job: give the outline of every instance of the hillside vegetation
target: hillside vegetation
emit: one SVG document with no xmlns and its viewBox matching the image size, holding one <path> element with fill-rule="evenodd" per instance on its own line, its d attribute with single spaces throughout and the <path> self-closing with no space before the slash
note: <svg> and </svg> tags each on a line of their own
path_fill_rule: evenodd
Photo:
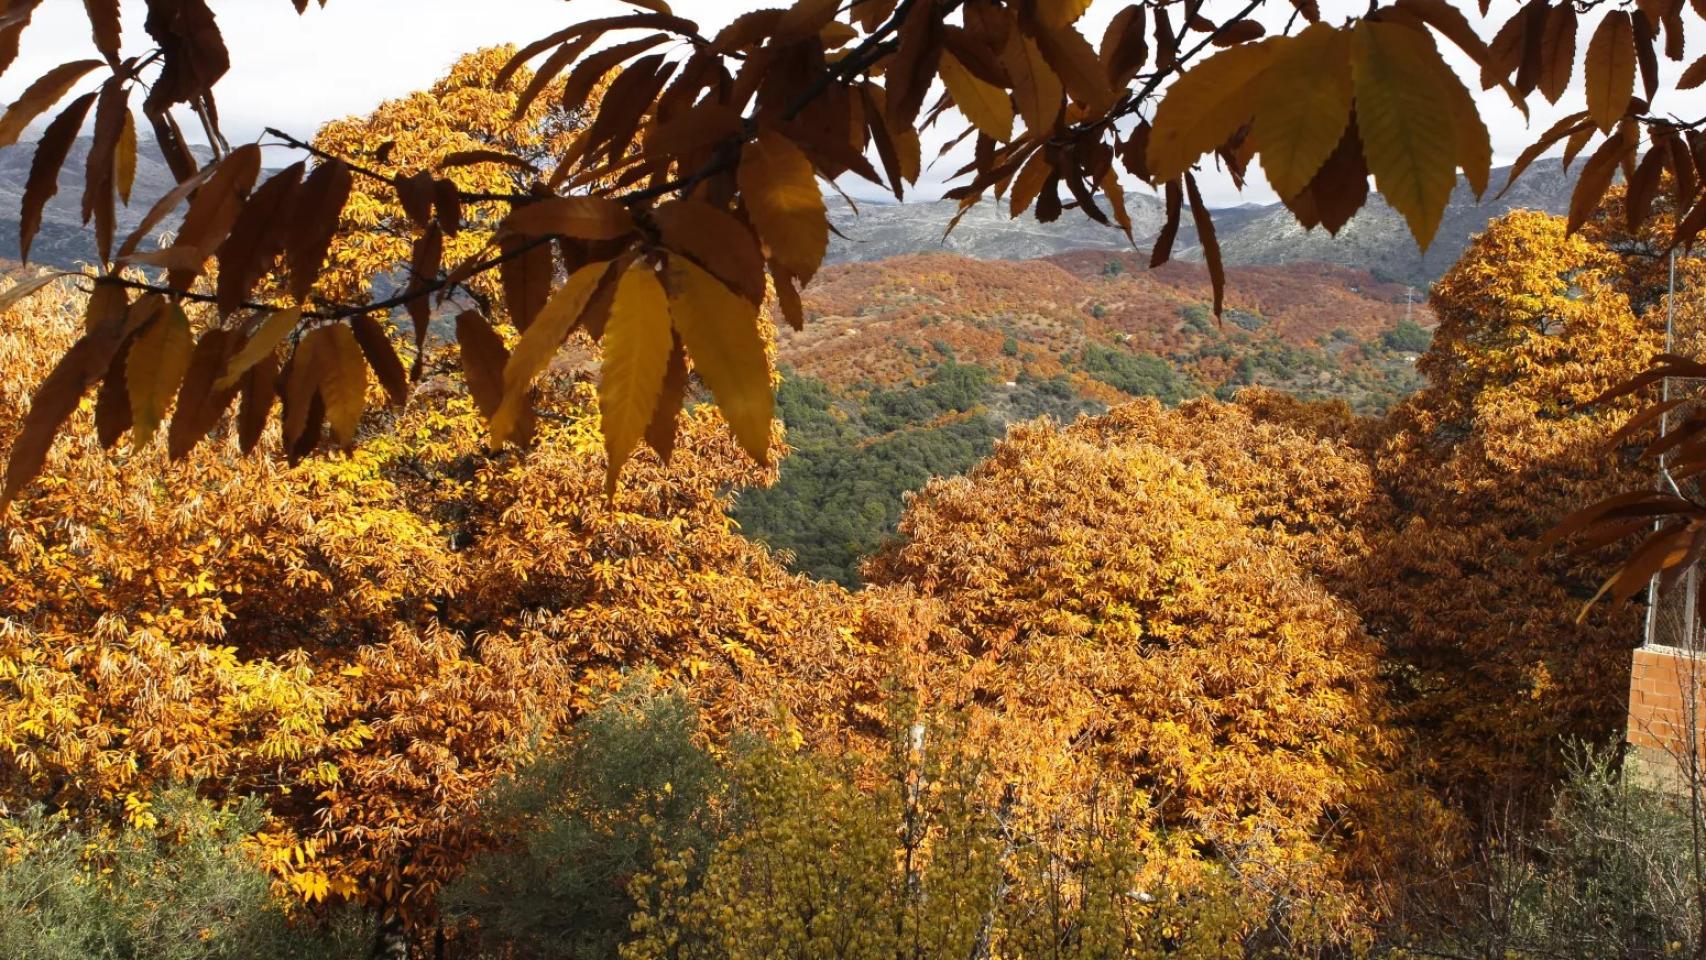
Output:
<svg viewBox="0 0 1706 960">
<path fill-rule="evenodd" d="M 1633 405 L 1581 406 L 1633 369 L 1628 343 L 1659 343 L 1647 266 L 1542 214 L 1517 214 L 1489 229 L 1435 293 L 1440 327 L 1420 365 L 1428 386 L 1380 418 L 1267 390 L 1131 401 L 1063 426 L 1078 401 L 1026 378 L 1008 411 L 1052 414 L 1002 431 L 984 404 L 998 369 L 941 358 L 920 387 L 843 389 L 804 375 L 783 382 L 783 417 L 821 444 L 815 477 L 897 485 L 858 455 L 928 437 L 941 450 L 889 461 L 984 459 L 962 477 L 929 480 L 862 571 L 873 585 L 856 592 L 797 576 L 723 520 L 733 490 L 763 496 L 776 477 L 747 465 L 708 404 L 683 421 L 671 466 L 646 453 L 609 503 L 590 387 L 566 367 L 543 390 L 531 450 L 489 452 L 474 402 L 447 384 L 368 424 L 356 455 L 300 463 L 239 456 L 232 435 L 173 463 L 161 443 L 102 451 L 89 408 L 9 521 L 0 576 L 0 740 L 11 757 L 0 790 L 18 820 L 0 894 L 36 904 L 0 920 L 0 940 L 155 937 L 124 920 L 123 887 L 80 901 L 52 892 L 87 865 L 117 864 L 98 884 L 183 875 L 174 857 L 195 857 L 245 892 L 230 943 L 353 951 L 364 907 L 383 938 L 440 935 L 467 956 L 735 957 L 869 936 L 868 955 L 886 954 L 888 930 L 927 932 L 934 958 L 983 936 L 1024 957 L 1059 935 L 1175 945 L 1169 955 L 1327 954 L 1428 936 L 1441 911 L 1474 920 L 1473 884 L 1440 886 L 1440 875 L 1476 876 L 1488 832 L 1545 823 L 1551 790 L 1570 773 L 1569 738 L 1603 742 L 1618 731 L 1638 610 L 1600 605 L 1576 625 L 1575 609 L 1610 567 L 1607 553 L 1528 559 L 1539 535 L 1584 498 L 1634 482 L 1635 467 L 1606 470 L 1594 449 Z M 6 408 L 12 411 L 80 321 L 80 297 L 38 299 L 0 341 Z M 844 913 L 814 921 L 825 882 Z M 1123 362 L 1092 352 L 1086 368 L 1120 376 Z M 1047 921 L 1025 906 L 1054 899 L 1067 911 Z M 204 909 L 205 888 L 183 886 L 184 909 Z M 168 860 L 138 864 L 139 844 Z"/>
<path fill-rule="evenodd" d="M 792 449 L 775 487 L 743 493 L 734 514 L 747 534 L 792 554 L 796 569 L 850 586 L 858 583 L 858 563 L 895 530 L 906 495 L 932 477 L 958 474 L 986 455 L 1009 424 L 1045 414 L 1064 424 L 1081 413 L 1100 413 L 1134 398 L 1153 397 L 1170 406 L 1195 396 L 1232 397 L 1245 387 L 1260 386 L 1311 399 L 1343 399 L 1359 412 L 1381 413 L 1422 383 L 1414 363 L 1427 346 L 1434 314 L 1405 286 L 1377 281 L 1364 272 L 1321 264 L 1233 269 L 1234 286 L 1224 321 L 1213 318 L 1208 278 L 1198 265 L 1173 262 L 1153 271 L 1135 254 L 1082 252 L 1029 262 L 980 261 L 942 253 L 828 268 L 804 301 L 812 321 L 801 331 L 781 330 L 777 347 L 784 378 L 776 407 Z"/>
</svg>

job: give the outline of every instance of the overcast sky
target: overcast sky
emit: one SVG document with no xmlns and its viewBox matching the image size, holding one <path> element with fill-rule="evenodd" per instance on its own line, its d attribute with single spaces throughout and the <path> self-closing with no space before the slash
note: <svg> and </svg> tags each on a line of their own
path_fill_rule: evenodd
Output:
<svg viewBox="0 0 1706 960">
<path fill-rule="evenodd" d="M 614 0 L 333 0 L 298 17 L 290 0 L 211 0 L 232 54 L 233 68 L 217 89 L 224 131 L 233 142 L 254 139 L 267 124 L 307 137 L 325 120 L 368 111 L 379 102 L 429 85 L 461 54 L 486 45 L 529 42 L 572 22 L 635 9 Z M 61 61 L 94 55 L 82 0 L 45 0 L 24 35 L 20 57 L 0 80 L 0 101 L 13 100 L 27 83 Z M 1582 108 L 1580 82 L 1554 107 L 1535 97 L 1534 114 L 1527 122 L 1500 93 L 1478 95 L 1492 137 L 1497 163 L 1507 163 L 1561 114 Z M 782 0 L 675 0 L 677 12 L 697 20 L 705 33 L 713 33 L 740 13 L 763 6 L 780 6 Z M 1204 185 L 1214 205 L 1272 201 L 1272 195 L 1258 173 L 1241 195 L 1221 176 Z M 144 5 L 138 0 L 125 0 L 124 49 L 139 50 L 148 42 L 142 28 Z M 1706 112 L 1706 89 L 1661 96 L 1660 106 L 1690 118 Z M 1126 0 L 1095 0 L 1080 27 L 1094 41 Z M 1489 18 L 1479 18 L 1473 2 L 1463 3 L 1472 22 L 1488 37 L 1517 8 L 1516 0 L 1494 0 Z M 1323 15 L 1330 21 L 1368 9 L 1365 1 L 1322 0 Z M 1243 0 L 1207 0 L 1204 13 L 1217 20 L 1244 6 Z M 1270 29 L 1281 26 L 1291 4 L 1272 0 Z M 1666 79 L 1674 79 L 1684 65 L 1660 59 Z M 1453 57 L 1461 75 L 1469 76 L 1466 59 Z M 942 163 L 937 176 L 951 172 L 958 164 Z M 1690 42 L 1690 59 L 1706 48 Z M 854 195 L 876 195 L 875 188 Z M 957 132 L 957 125 L 938 125 Z"/>
</svg>

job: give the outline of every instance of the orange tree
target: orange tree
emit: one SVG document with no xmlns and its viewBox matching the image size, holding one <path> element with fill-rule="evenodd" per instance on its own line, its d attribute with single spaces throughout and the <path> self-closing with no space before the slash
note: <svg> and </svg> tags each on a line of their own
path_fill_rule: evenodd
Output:
<svg viewBox="0 0 1706 960">
<path fill-rule="evenodd" d="M 1430 384 L 1392 413 L 1373 452 L 1379 484 L 1394 506 L 1391 519 L 1369 539 L 1365 568 L 1342 581 L 1343 589 L 1404 668 L 1393 678 L 1410 720 L 1438 764 L 1437 777 L 1477 808 L 1543 798 L 1538 788 L 1561 774 L 1559 750 L 1566 736 L 1600 739 L 1615 735 L 1624 714 L 1630 648 L 1640 641 L 1640 614 L 1627 606 L 1581 609 L 1615 568 L 1605 550 L 1567 553 L 1542 549 L 1547 531 L 1581 504 L 1648 481 L 1649 471 L 1628 457 L 1607 457 L 1604 440 L 1631 418 L 1633 400 L 1597 405 L 1591 401 L 1639 370 L 1662 346 L 1662 325 L 1636 315 L 1625 292 L 1649 266 L 1646 259 L 1569 232 L 1564 218 L 1519 211 L 1492 223 L 1434 289 L 1433 305 L 1440 324 L 1420 365 Z"/>
<path fill-rule="evenodd" d="M 875 697 L 880 663 L 843 624 L 855 622 L 845 593 L 789 575 L 761 548 L 737 536 L 724 514 L 730 489 L 767 479 L 730 441 L 715 409 L 703 406 L 681 420 L 671 469 L 647 455 L 614 501 L 606 504 L 594 392 L 571 368 L 550 375 L 539 397 L 537 452 L 488 454 L 477 401 L 452 384 L 447 356 L 427 366 L 428 383 L 408 410 L 382 423 L 354 456 L 286 466 L 281 459 L 243 457 L 235 422 L 175 462 L 165 444 L 101 443 L 112 407 L 99 398 L 71 414 L 72 440 L 51 451 L 51 474 L 16 505 L 0 548 L 0 802 L 10 808 L 40 802 L 92 817 L 141 817 L 161 784 L 192 779 L 211 791 L 262 798 L 274 819 L 261 840 L 280 882 L 306 901 L 352 896 L 418 921 L 431 913 L 434 890 L 485 842 L 473 810 L 491 783 L 644 662 L 688 686 L 720 731 L 782 722 L 809 739 L 846 727 L 841 713 Z M 22 396 L 83 327 L 90 299 L 57 288 L 26 305 L 23 320 L 0 335 L 0 441 L 18 436 Z M 843 671 L 844 658 L 877 665 Z"/>
<path fill-rule="evenodd" d="M 1042 422 L 1015 427 L 987 461 L 962 478 L 935 481 L 910 503 L 897 541 L 866 566 L 872 583 L 914 588 L 946 611 L 921 652 L 933 701 L 967 711 L 970 737 L 994 746 L 995 762 L 1023 805 L 1045 823 L 1104 791 L 1143 790 L 1147 799 L 1154 863 L 1181 870 L 1208 860 L 1232 865 L 1268 897 L 1280 923 L 1341 925 L 1358 912 L 1344 879 L 1379 854 L 1370 830 L 1382 806 L 1414 800 L 1386 772 L 1395 752 L 1377 673 L 1378 647 L 1362 630 L 1352 609 L 1329 594 L 1198 468 L 1142 437 L 1132 421 L 1157 415 L 1153 407 L 1142 405 L 1063 430 Z"/>
<path fill-rule="evenodd" d="M 394 350 L 371 334 L 372 316 L 406 308 L 419 328 L 430 320 L 430 304 L 513 260 L 528 260 L 527 276 L 568 276 L 544 306 L 534 282 L 504 285 L 525 344 L 499 369 L 475 359 L 467 375 L 501 385 L 504 400 L 486 413 L 494 444 L 513 441 L 531 383 L 572 328 L 607 340 L 600 402 L 611 482 L 650 426 L 661 436 L 680 407 L 672 373 L 691 355 L 749 456 L 764 461 L 772 391 L 757 332 L 768 273 L 783 316 L 800 324 L 799 288 L 817 273 L 829 230 L 817 180 L 853 174 L 902 193 L 921 173 L 918 129 L 951 108 L 967 121 L 972 157 L 947 195 L 968 205 L 993 192 L 1049 221 L 1067 206 L 1129 230 L 1120 170 L 1165 193 L 1169 220 L 1152 258 L 1165 261 L 1188 204 L 1218 293 L 1224 274 L 1194 171 L 1208 157 L 1242 177 L 1254 159 L 1299 223 L 1336 230 L 1365 202 L 1369 175 L 1423 245 L 1432 238 L 1460 170 L 1478 193 L 1487 187 L 1491 145 L 1468 86 L 1446 63 L 1441 45 L 1457 47 L 1478 70 L 1473 82 L 1522 104 L 1539 96 L 1556 103 L 1580 76 L 1586 105 L 1546 131 L 1518 166 L 1553 144 L 1588 150 L 1571 218 L 1582 222 L 1623 165 L 1638 195 L 1652 196 L 1666 171 L 1679 186 L 1676 240 L 1689 240 L 1706 221 L 1693 127 L 1660 107 L 1659 58 L 1682 59 L 1685 25 L 1700 14 L 1682 0 L 1654 0 L 1630 9 L 1537 0 L 1500 19 L 1489 44 L 1459 7 L 1444 0 L 1396 0 L 1335 25 L 1322 21 L 1314 0 L 1131 4 L 1115 14 L 1097 45 L 1079 29 L 1089 0 L 809 0 L 741 16 L 713 38 L 661 0 L 638 0 L 632 13 L 572 23 L 523 47 L 505 68 L 540 59 L 530 92 L 563 78 L 557 105 L 574 115 L 608 76 L 603 104 L 566 146 L 550 147 L 526 189 L 488 191 L 426 167 L 373 169 L 354 157 L 319 157 L 312 170 L 292 166 L 259 185 L 259 146 L 229 146 L 218 129 L 214 89 L 231 62 L 209 0 L 146 0 L 145 42 L 121 33 L 121 2 L 88 4 L 94 57 L 69 61 L 39 78 L 0 118 L 0 146 L 15 141 L 31 121 L 56 109 L 37 149 L 21 217 L 26 250 L 72 139 L 91 114 L 95 136 L 84 205 L 93 221 L 103 296 L 89 330 L 39 389 L 0 496 L 8 502 L 36 472 L 79 395 L 112 377 L 111 357 L 140 339 L 175 361 L 210 334 L 265 355 L 282 350 L 296 374 L 283 382 L 285 447 L 306 452 L 324 418 L 344 440 L 363 403 L 354 383 L 369 366 L 399 394 L 406 390 Z M 408 277 L 395 295 L 350 298 L 348 281 L 320 283 L 329 236 L 353 202 L 352 177 L 394 193 L 410 224 L 410 251 L 370 265 L 374 273 Z M 128 195 L 137 140 L 133 98 L 182 183 L 127 240 L 115 238 L 115 202 Z M 463 207 L 487 202 L 509 208 L 489 248 L 460 260 L 445 253 Z M 35 0 L 18 0 L 0 25 L 0 68 L 28 41 Z M 221 308 L 191 339 L 154 332 L 177 324 L 167 306 L 201 298 Z M 223 408 L 224 390 L 186 396 L 191 438 Z M 193 115 L 218 155 L 199 170 L 179 124 Z M 190 204 L 168 248 L 144 250 L 143 240 L 186 198 Z M 256 292 L 256 280 L 277 263 L 289 279 L 280 290 Z M 531 160 L 500 146 L 489 159 L 524 170 Z M 241 387 L 252 404 L 275 389 L 260 376 Z M 155 268 L 145 281 L 116 272 L 121 262 Z M 131 314 L 128 301 L 140 288 L 161 297 Z"/>
</svg>

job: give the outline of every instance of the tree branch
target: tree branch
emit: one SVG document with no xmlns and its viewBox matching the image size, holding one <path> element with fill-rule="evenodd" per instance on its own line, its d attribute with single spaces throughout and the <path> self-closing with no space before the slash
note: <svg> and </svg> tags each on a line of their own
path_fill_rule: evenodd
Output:
<svg viewBox="0 0 1706 960">
<path fill-rule="evenodd" d="M 263 133 L 278 139 L 288 146 L 324 160 L 334 160 L 342 162 L 352 171 L 373 180 L 398 188 L 400 184 L 396 177 L 389 176 L 331 153 L 273 127 L 264 128 Z M 540 197 L 522 193 L 491 193 L 458 191 L 458 198 L 464 202 L 502 202 L 520 205 L 536 201 Z"/>
</svg>

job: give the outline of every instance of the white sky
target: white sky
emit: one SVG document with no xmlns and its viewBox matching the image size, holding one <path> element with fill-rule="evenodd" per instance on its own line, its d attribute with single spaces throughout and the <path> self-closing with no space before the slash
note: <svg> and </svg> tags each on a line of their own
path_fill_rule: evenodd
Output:
<svg viewBox="0 0 1706 960">
<path fill-rule="evenodd" d="M 212 0 L 235 65 L 217 89 L 224 130 L 233 142 L 252 139 L 268 124 L 307 137 L 325 120 L 368 111 L 379 102 L 430 85 L 462 52 L 505 42 L 526 43 L 575 21 L 635 10 L 617 0 L 333 0 L 298 17 L 290 0 Z M 60 62 L 94 55 L 82 0 L 45 0 L 25 33 L 19 58 L 0 80 L 0 102 L 11 102 L 28 82 Z M 1526 122 L 1500 93 L 1477 94 L 1499 164 L 1507 163 L 1560 115 L 1583 106 L 1579 81 L 1554 108 L 1535 96 L 1534 116 Z M 674 0 L 677 13 L 695 19 L 709 35 L 746 10 L 782 4 L 782 0 Z M 1204 183 L 1209 201 L 1217 206 L 1274 199 L 1257 170 L 1251 180 L 1241 195 L 1221 176 Z M 141 50 L 148 41 L 142 27 L 144 4 L 138 0 L 123 0 L 125 50 Z M 1706 89 L 1661 95 L 1659 107 L 1692 118 L 1706 112 Z M 1079 28 L 1096 44 L 1107 21 L 1125 5 L 1125 0 L 1095 0 Z M 1516 0 L 1495 0 L 1488 18 L 1479 17 L 1474 0 L 1463 3 L 1469 19 L 1488 37 L 1518 6 Z M 1322 0 L 1323 14 L 1330 22 L 1368 9 L 1356 0 Z M 1244 6 L 1243 0 L 1206 0 L 1204 14 L 1217 20 Z M 1292 7 L 1283 0 L 1269 0 L 1270 30 L 1282 26 Z M 1669 83 L 1686 66 L 1661 59 L 1661 72 Z M 1466 58 L 1452 56 L 1461 76 L 1472 79 Z M 949 157 L 935 171 L 940 177 L 960 166 Z M 1689 57 L 1700 55 L 1706 44 L 1690 42 Z M 860 189 L 854 195 L 875 195 L 881 191 Z M 1579 41 L 1578 60 L 1586 46 L 1586 35 Z M 939 124 L 940 128 L 957 132 L 957 124 Z"/>
</svg>

